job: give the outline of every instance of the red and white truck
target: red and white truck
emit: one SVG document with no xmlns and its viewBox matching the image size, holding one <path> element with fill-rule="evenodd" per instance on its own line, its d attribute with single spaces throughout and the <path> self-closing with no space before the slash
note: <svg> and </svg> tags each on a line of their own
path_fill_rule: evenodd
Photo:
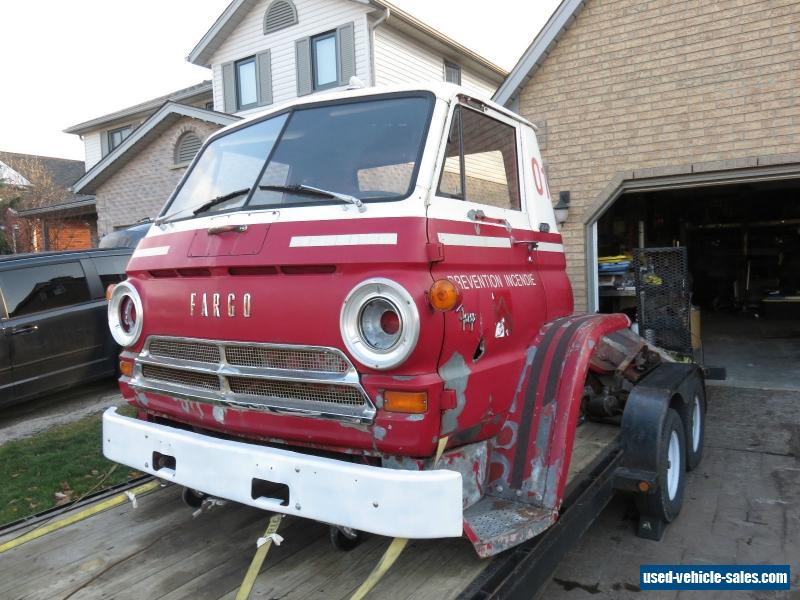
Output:
<svg viewBox="0 0 800 600">
<path fill-rule="evenodd" d="M 533 125 L 513 112 L 447 83 L 398 88 L 356 89 L 298 99 L 230 126 L 210 136 L 128 265 L 128 279 L 110 292 L 109 322 L 122 347 L 120 389 L 139 417 L 127 418 L 110 408 L 104 416 L 104 453 L 108 458 L 188 488 L 187 500 L 208 495 L 331 524 L 334 542 L 346 547 L 363 531 L 404 538 L 468 537 L 481 556 L 490 556 L 540 534 L 558 521 L 580 423 L 600 421 L 617 426 L 616 457 L 607 485 L 639 495 L 640 533 L 654 538 L 680 511 L 685 475 L 701 458 L 705 407 L 704 378 L 698 366 L 673 362 L 633 333 L 625 315 L 575 314 L 562 237 L 559 233 Z"/>
</svg>

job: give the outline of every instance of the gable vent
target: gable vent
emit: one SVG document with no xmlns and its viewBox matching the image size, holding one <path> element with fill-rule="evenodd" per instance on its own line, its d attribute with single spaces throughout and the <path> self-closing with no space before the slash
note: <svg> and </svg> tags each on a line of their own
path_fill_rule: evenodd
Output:
<svg viewBox="0 0 800 600">
<path fill-rule="evenodd" d="M 289 0 L 274 0 L 267 9 L 264 19 L 264 35 L 298 24 L 297 12 L 293 3 Z"/>
<path fill-rule="evenodd" d="M 190 162 L 198 152 L 202 144 L 200 139 L 194 132 L 186 132 L 181 136 L 176 144 L 175 151 L 175 164 L 182 164 Z"/>
</svg>

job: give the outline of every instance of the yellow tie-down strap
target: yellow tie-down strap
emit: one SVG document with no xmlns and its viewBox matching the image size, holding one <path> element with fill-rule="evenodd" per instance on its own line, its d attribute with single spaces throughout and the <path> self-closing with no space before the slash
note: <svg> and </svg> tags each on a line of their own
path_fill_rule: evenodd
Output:
<svg viewBox="0 0 800 600">
<path fill-rule="evenodd" d="M 407 545 L 409 540 L 405 538 L 394 538 L 381 558 L 379 562 L 367 578 L 351 597 L 350 600 L 362 600 L 378 583 L 389 569 L 395 562 Z M 449 438 L 447 435 L 439 440 L 433 466 L 436 467 L 443 453 Z"/>
</svg>

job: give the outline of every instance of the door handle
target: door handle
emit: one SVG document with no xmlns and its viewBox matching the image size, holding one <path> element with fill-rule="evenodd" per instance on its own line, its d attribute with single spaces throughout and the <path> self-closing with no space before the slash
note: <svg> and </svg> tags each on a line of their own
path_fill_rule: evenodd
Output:
<svg viewBox="0 0 800 600">
<path fill-rule="evenodd" d="M 38 325 L 31 325 L 27 326 L 19 327 L 11 329 L 10 334 L 13 335 L 22 335 L 35 332 L 39 329 Z"/>
<path fill-rule="evenodd" d="M 503 225 L 508 232 L 510 233 L 513 229 L 510 223 L 507 219 L 503 219 L 488 217 L 483 210 L 478 210 L 472 209 L 467 214 L 468 218 L 473 221 L 490 223 Z"/>
</svg>

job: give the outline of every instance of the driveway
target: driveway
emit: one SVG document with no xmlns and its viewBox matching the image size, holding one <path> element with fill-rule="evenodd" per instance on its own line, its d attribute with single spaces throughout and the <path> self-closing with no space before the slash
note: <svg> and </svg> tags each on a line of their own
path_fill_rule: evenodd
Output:
<svg viewBox="0 0 800 600">
<path fill-rule="evenodd" d="M 28 437 L 56 425 L 73 422 L 91 414 L 102 412 L 106 408 L 113 405 L 119 405 L 124 402 L 118 389 L 116 378 L 107 379 L 79 386 L 35 400 L 0 410 L 0 444 L 13 440 Z"/>
<path fill-rule="evenodd" d="M 799 600 L 800 564 L 800 393 L 709 386 L 708 422 L 703 461 L 697 470 L 689 474 L 682 513 L 667 529 L 661 543 L 635 538 L 635 511 L 626 497 L 616 498 L 587 532 L 579 545 L 565 557 L 542 597 L 549 599 L 583 599 L 653 598 L 752 599 L 788 598 Z M 793 592 L 730 592 L 726 591 L 664 592 L 642 592 L 638 589 L 639 567 L 642 563 L 657 564 L 750 564 L 754 563 L 791 564 Z"/>
</svg>

